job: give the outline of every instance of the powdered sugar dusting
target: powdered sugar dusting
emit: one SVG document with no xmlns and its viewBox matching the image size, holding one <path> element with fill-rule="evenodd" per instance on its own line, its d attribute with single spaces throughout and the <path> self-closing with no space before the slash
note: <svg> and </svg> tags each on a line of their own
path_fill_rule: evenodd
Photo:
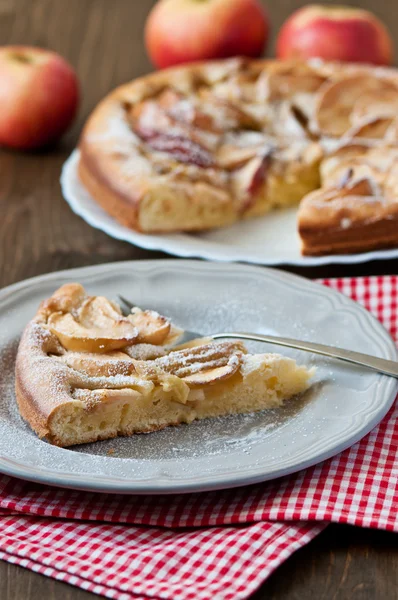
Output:
<svg viewBox="0 0 398 600">
<path fill-rule="evenodd" d="M 15 359 L 18 347 L 18 340 L 15 340 L 3 347 L 0 352 L 0 369 L 2 375 L 0 379 L 0 414 L 4 418 L 8 418 L 14 420 L 15 418 L 20 419 L 19 414 L 16 408 L 15 389 L 15 380 L 13 374 L 15 362 Z"/>
<path fill-rule="evenodd" d="M 114 105 L 112 113 L 106 120 L 106 128 L 100 133 L 91 133 L 87 136 L 87 140 L 91 143 L 101 143 L 103 149 L 106 149 L 108 143 L 109 145 L 109 151 L 116 151 L 116 149 L 125 150 L 131 150 L 131 146 L 141 146 L 141 139 L 134 133 L 127 121 L 123 107 Z"/>
<path fill-rule="evenodd" d="M 183 376 L 189 373 L 197 373 L 204 370 L 222 366 L 227 364 L 237 368 L 240 363 L 240 346 L 230 342 L 212 343 L 171 353 L 163 357 L 159 358 L 155 361 L 156 366 L 169 372 L 175 373 L 179 376 Z"/>
</svg>

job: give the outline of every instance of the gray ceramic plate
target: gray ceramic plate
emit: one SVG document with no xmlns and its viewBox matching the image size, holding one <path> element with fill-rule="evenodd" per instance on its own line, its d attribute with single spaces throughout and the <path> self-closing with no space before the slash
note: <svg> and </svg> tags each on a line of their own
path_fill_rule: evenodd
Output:
<svg viewBox="0 0 398 600">
<path fill-rule="evenodd" d="M 20 417 L 15 404 L 13 373 L 16 348 L 23 326 L 34 314 L 40 301 L 65 282 L 80 281 L 91 293 L 115 296 L 119 292 L 142 306 L 157 309 L 184 327 L 209 333 L 229 329 L 273 333 L 337 345 L 391 359 L 398 358 L 395 346 L 388 334 L 370 314 L 347 298 L 317 284 L 279 271 L 241 265 L 169 260 L 110 264 L 49 274 L 20 283 L 0 291 L 0 346 L 1 350 L 0 427 L 0 471 L 26 479 L 60 486 L 98 491 L 133 493 L 165 493 L 199 491 L 244 485 L 278 477 L 317 463 L 347 448 L 366 434 L 382 419 L 394 401 L 398 385 L 395 380 L 333 361 L 294 351 L 284 352 L 303 363 L 318 365 L 318 372 L 312 389 L 301 398 L 289 402 L 284 408 L 247 416 L 235 416 L 206 421 L 150 434 L 112 440 L 67 450 L 54 447 L 38 439 Z M 270 346 L 252 344 L 250 349 L 260 351 L 278 351 Z"/>
</svg>

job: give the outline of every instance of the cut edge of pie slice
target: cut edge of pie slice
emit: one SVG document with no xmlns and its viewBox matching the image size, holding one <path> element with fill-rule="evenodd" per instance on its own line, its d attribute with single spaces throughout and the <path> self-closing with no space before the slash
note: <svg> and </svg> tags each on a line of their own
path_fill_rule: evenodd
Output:
<svg viewBox="0 0 398 600">
<path fill-rule="evenodd" d="M 102 297 L 90 297 L 78 283 L 60 287 L 53 296 L 42 304 L 33 320 L 26 327 L 19 346 L 16 363 L 16 396 L 21 415 L 38 435 L 53 444 L 63 447 L 157 430 L 210 417 L 259 411 L 280 406 L 288 399 L 307 390 L 315 370 L 299 365 L 292 359 L 275 354 L 249 354 L 243 344 L 237 341 L 217 342 L 207 339 L 199 340 L 197 345 L 174 350 L 167 344 L 171 339 L 174 343 L 179 330 L 167 319 L 151 311 L 142 311 L 147 318 L 125 317 L 116 304 Z M 93 340 L 101 340 L 94 352 Z M 82 340 L 90 340 L 87 347 Z"/>
</svg>

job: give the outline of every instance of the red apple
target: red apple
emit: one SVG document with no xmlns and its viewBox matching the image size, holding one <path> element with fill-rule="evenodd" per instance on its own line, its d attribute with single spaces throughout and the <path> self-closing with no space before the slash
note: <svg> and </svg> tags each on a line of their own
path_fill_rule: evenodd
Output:
<svg viewBox="0 0 398 600">
<path fill-rule="evenodd" d="M 76 75 L 72 67 L 60 56 L 53 52 L 38 48 L 21 46 L 0 46 L 0 145 L 16 149 L 27 150 L 44 146 L 58 139 L 70 125 L 76 113 L 79 96 L 79 88 Z"/>
<path fill-rule="evenodd" d="M 349 7 L 335 6 L 308 5 L 294 12 L 281 28 L 277 41 L 277 56 L 282 59 L 319 57 L 326 60 L 335 60 L 370 63 L 380 65 L 390 65 L 393 58 L 393 45 L 391 37 L 387 29 L 379 19 L 369 11 Z"/>
<path fill-rule="evenodd" d="M 255 57 L 261 55 L 268 38 L 268 17 L 258 0 L 160 0 L 153 8 L 147 20 L 145 35 L 147 51 L 153 63 L 159 68 L 163 68 L 181 63 L 201 60 L 223 58 L 237 55 Z"/>
</svg>

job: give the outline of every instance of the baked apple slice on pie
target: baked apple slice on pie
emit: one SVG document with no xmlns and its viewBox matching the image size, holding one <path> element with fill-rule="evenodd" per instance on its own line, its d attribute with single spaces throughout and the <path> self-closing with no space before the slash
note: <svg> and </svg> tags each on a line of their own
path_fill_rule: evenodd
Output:
<svg viewBox="0 0 398 600">
<path fill-rule="evenodd" d="M 123 315 L 118 305 L 101 296 L 88 296 L 80 284 L 67 284 L 56 291 L 52 297 L 42 303 L 35 317 L 26 327 L 19 346 L 16 363 L 16 396 L 21 415 L 41 438 L 61 447 L 152 431 L 209 417 L 252 412 L 280 406 L 286 400 L 308 389 L 313 370 L 296 364 L 294 360 L 275 354 L 250 354 L 242 343 L 235 341 L 215 342 L 210 339 L 198 339 L 184 348 L 175 345 L 182 332 L 166 318 L 153 311 L 136 309 L 128 316 Z"/>
</svg>

